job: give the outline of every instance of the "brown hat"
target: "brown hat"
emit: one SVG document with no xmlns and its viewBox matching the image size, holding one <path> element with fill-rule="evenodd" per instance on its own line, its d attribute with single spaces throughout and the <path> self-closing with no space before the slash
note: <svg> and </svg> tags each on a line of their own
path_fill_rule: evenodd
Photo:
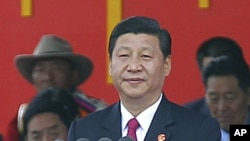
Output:
<svg viewBox="0 0 250 141">
<path fill-rule="evenodd" d="M 76 86 L 80 84 L 86 80 L 90 75 L 93 69 L 93 65 L 90 59 L 82 55 L 73 53 L 73 51 L 72 47 L 66 40 L 62 38 L 52 34 L 47 34 L 49 35 L 43 35 L 37 45 L 33 52 L 33 54 L 25 54 L 17 55 L 14 59 L 14 61 L 19 71 L 23 77 L 31 83 L 32 83 L 32 69 L 35 58 L 36 59 L 44 58 L 57 57 L 63 58 L 71 62 L 78 71 L 79 75 L 78 79 L 76 83 Z"/>
</svg>

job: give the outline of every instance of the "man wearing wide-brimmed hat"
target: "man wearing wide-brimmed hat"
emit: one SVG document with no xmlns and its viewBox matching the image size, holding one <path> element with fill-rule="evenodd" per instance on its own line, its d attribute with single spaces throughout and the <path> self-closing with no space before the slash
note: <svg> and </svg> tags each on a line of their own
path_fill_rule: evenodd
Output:
<svg viewBox="0 0 250 141">
<path fill-rule="evenodd" d="M 74 53 L 72 47 L 68 41 L 56 35 L 49 34 L 47 35 L 43 35 L 34 50 L 32 54 L 25 54 L 17 55 L 14 59 L 15 64 L 18 70 L 23 77 L 29 82 L 36 87 L 37 90 L 39 91 L 45 88 L 51 87 L 55 87 L 70 90 L 75 97 L 75 99 L 81 109 L 81 118 L 87 114 L 106 107 L 106 104 L 102 100 L 92 97 L 86 95 L 76 88 L 85 81 L 90 76 L 93 69 L 93 65 L 91 61 L 88 57 L 78 54 Z M 22 115 L 25 107 L 27 107 L 27 104 L 22 104 L 19 109 L 19 115 L 13 119 L 9 127 L 6 138 L 5 137 L 6 141 L 18 141 L 19 139 L 17 130 L 21 131 L 22 124 Z"/>
</svg>

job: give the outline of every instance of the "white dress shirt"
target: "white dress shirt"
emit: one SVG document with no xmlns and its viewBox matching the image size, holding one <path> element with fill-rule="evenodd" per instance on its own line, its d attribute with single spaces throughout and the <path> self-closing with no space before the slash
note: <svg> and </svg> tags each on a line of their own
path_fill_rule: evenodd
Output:
<svg viewBox="0 0 250 141">
<path fill-rule="evenodd" d="M 137 139 L 139 141 L 143 141 L 149 128 L 154 116 L 157 109 L 159 105 L 162 98 L 162 93 L 160 97 L 153 105 L 152 105 L 146 109 L 136 117 L 137 121 L 138 121 L 140 126 L 139 127 L 136 131 Z M 122 137 L 127 136 L 128 129 L 127 125 L 128 121 L 132 118 L 134 118 L 132 114 L 128 112 L 128 111 L 124 106 L 121 100 L 121 113 L 122 117 L 121 122 L 122 126 Z"/>
<path fill-rule="evenodd" d="M 229 133 L 221 129 L 221 141 L 229 141 L 230 135 L 229 137 Z"/>
</svg>

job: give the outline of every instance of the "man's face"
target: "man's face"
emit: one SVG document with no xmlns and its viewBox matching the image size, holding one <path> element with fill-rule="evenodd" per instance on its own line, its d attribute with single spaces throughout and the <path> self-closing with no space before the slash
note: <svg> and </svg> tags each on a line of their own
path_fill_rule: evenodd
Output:
<svg viewBox="0 0 250 141">
<path fill-rule="evenodd" d="M 27 128 L 27 132 L 26 141 L 53 141 L 57 139 L 61 139 L 65 141 L 67 140 L 67 136 L 68 130 L 65 124 L 62 122 L 57 114 L 50 112 L 44 112 L 46 113 L 42 113 L 38 114 L 31 118 L 31 119 L 28 124 Z"/>
<path fill-rule="evenodd" d="M 153 101 L 158 98 L 162 90 L 164 84 L 165 76 L 169 74 L 171 66 L 170 56 L 164 60 L 163 55 L 160 49 L 159 42 L 158 38 L 156 36 L 145 34 L 136 34 L 129 33 L 122 35 L 118 38 L 112 55 L 112 59 L 110 63 L 110 73 L 112 77 L 113 83 L 120 95 L 120 98 L 124 100 L 127 99 L 143 99 L 149 101 Z"/>
<path fill-rule="evenodd" d="M 35 61 L 32 71 L 32 77 L 33 83 L 37 90 L 39 91 L 42 89 L 49 87 L 55 87 L 65 89 L 69 89 L 74 83 L 76 78 L 75 74 L 70 65 L 66 60 L 55 58 L 51 59 L 42 59 Z"/>
<path fill-rule="evenodd" d="M 229 76 L 213 76 L 209 78 L 208 77 L 208 82 L 206 88 L 206 100 L 210 110 L 211 115 L 216 118 L 219 122 L 222 129 L 229 131 L 229 125 L 232 124 L 243 124 L 245 121 L 247 116 L 248 106 L 248 94 L 242 90 L 239 86 L 238 81 L 236 77 L 231 75 L 227 75 Z"/>
</svg>

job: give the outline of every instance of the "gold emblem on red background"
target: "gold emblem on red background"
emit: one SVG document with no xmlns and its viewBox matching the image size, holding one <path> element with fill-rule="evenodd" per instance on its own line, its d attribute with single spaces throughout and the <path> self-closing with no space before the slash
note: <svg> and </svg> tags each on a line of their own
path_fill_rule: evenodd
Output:
<svg viewBox="0 0 250 141">
<path fill-rule="evenodd" d="M 157 141 L 165 141 L 166 139 L 166 138 L 165 134 L 159 134 L 157 139 L 159 140 Z"/>
</svg>

